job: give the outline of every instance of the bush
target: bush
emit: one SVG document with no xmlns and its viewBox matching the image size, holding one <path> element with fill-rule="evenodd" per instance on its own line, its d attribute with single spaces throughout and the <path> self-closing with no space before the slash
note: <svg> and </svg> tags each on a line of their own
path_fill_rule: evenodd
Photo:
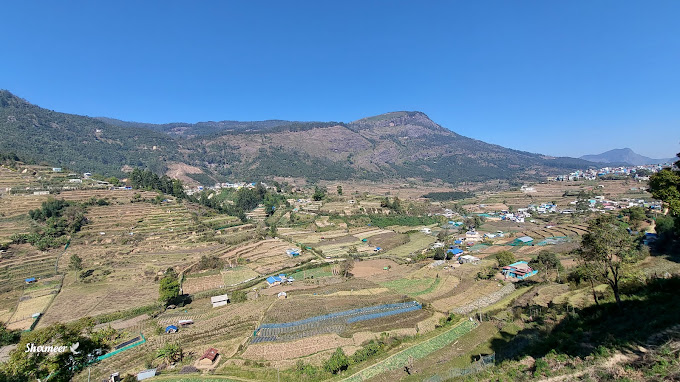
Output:
<svg viewBox="0 0 680 382">
<path fill-rule="evenodd" d="M 221 269 L 224 265 L 224 261 L 220 258 L 214 255 L 212 256 L 208 256 L 202 255 L 197 265 L 197 270 L 216 269 Z"/>
<path fill-rule="evenodd" d="M 336 374 L 347 369 L 349 366 L 349 359 L 341 348 L 337 348 L 337 349 L 333 354 L 324 364 L 324 369 L 332 374 Z"/>
<path fill-rule="evenodd" d="M 352 363 L 360 363 L 381 352 L 383 345 L 373 340 L 372 340 L 362 348 L 356 351 L 351 357 Z"/>
<path fill-rule="evenodd" d="M 246 292 L 241 290 L 237 290 L 232 293 L 230 300 L 233 303 L 238 303 L 243 302 L 247 300 L 247 296 Z"/>
</svg>

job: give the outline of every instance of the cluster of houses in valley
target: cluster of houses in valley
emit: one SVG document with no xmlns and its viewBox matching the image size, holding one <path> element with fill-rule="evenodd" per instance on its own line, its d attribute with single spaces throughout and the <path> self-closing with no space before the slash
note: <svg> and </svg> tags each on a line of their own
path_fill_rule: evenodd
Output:
<svg viewBox="0 0 680 382">
<path fill-rule="evenodd" d="M 213 186 L 205 187 L 201 185 L 192 187 L 193 186 L 185 186 L 185 193 L 188 195 L 199 193 L 205 190 L 211 190 L 218 191 L 221 189 L 235 189 L 237 190 L 243 188 L 253 189 L 257 186 L 257 182 L 244 182 L 230 183 L 226 182 L 224 183 L 217 183 Z M 273 188 L 263 183 L 261 184 L 268 189 Z"/>
<path fill-rule="evenodd" d="M 648 173 L 655 173 L 666 167 L 670 167 L 670 164 L 655 164 L 653 165 L 630 166 L 612 167 L 605 167 L 597 169 L 578 170 L 567 174 L 560 175 L 553 177 L 548 177 L 548 181 L 567 181 L 590 180 L 612 176 L 621 176 L 632 177 L 637 180 L 641 181 L 645 181 L 649 180 Z"/>
</svg>

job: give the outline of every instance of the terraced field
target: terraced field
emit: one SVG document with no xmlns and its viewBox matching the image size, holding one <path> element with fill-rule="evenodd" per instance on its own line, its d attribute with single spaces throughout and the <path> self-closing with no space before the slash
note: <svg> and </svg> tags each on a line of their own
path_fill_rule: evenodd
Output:
<svg viewBox="0 0 680 382">
<path fill-rule="evenodd" d="M 278 239 L 270 239 L 256 242 L 230 249 L 218 254 L 222 258 L 230 264 L 242 264 L 246 267 L 251 269 L 261 275 L 269 274 L 285 268 L 293 267 L 298 264 L 312 259 L 316 257 L 308 251 L 303 251 L 300 256 L 295 257 L 291 257 L 286 254 L 286 250 L 295 247 L 288 242 Z"/>
<path fill-rule="evenodd" d="M 4 293 L 22 287 L 26 278 L 34 277 L 39 279 L 53 276 L 56 272 L 56 261 L 63 251 L 63 249 L 57 249 L 43 252 L 38 250 L 27 244 L 13 245 L 4 253 L 0 259 L 0 293 Z"/>
</svg>

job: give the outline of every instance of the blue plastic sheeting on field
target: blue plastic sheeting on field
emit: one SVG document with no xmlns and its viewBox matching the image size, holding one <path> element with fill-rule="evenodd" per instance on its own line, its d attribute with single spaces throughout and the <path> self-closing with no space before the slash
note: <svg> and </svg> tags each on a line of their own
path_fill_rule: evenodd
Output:
<svg viewBox="0 0 680 382">
<path fill-rule="evenodd" d="M 374 319 L 385 317 L 397 314 L 405 313 L 411 311 L 418 310 L 422 309 L 422 306 L 419 305 L 411 307 L 383 312 L 364 315 L 349 318 L 346 322 L 351 323 L 362 321 Z"/>
<path fill-rule="evenodd" d="M 317 316 L 298 321 L 285 323 L 271 324 L 264 324 L 260 325 L 260 328 L 283 328 L 297 326 L 324 320 L 328 320 L 345 317 L 369 314 L 382 310 L 397 310 L 417 306 L 419 310 L 422 308 L 421 304 L 415 301 L 403 303 L 387 304 L 364 308 L 360 308 L 346 311 L 338 312 L 320 316 Z"/>
</svg>

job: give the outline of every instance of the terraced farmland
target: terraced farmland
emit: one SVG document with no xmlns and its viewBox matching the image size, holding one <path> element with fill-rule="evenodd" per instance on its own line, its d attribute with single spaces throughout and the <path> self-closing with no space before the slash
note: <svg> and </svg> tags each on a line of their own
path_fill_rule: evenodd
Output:
<svg viewBox="0 0 680 382">
<path fill-rule="evenodd" d="M 295 257 L 291 257 L 286 254 L 286 250 L 295 247 L 288 242 L 278 239 L 270 239 L 256 242 L 225 251 L 218 255 L 231 264 L 242 264 L 261 275 L 273 273 L 281 269 L 292 267 L 299 263 L 313 259 L 315 256 L 308 252 L 303 251 L 300 256 Z"/>
<path fill-rule="evenodd" d="M 422 309 L 422 305 L 414 301 L 410 302 L 380 305 L 327 314 L 322 316 L 317 316 L 298 321 L 283 323 L 262 324 L 258 328 L 256 333 L 251 342 L 252 343 L 280 341 L 286 341 L 330 333 L 342 333 L 348 325 L 357 322 L 376 319 L 417 310 Z"/>
</svg>

